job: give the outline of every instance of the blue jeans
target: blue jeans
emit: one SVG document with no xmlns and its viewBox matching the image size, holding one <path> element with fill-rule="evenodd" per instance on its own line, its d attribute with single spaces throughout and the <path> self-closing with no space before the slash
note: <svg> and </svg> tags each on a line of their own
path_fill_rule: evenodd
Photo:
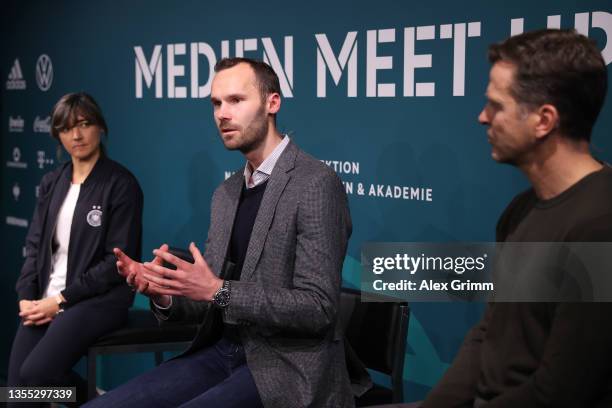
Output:
<svg viewBox="0 0 612 408">
<path fill-rule="evenodd" d="M 243 346 L 222 338 L 213 346 L 182 357 L 173 359 L 101 396 L 96 398 L 84 406 L 88 408 L 103 407 L 184 407 L 263 407 L 251 373 L 247 365 Z"/>
</svg>

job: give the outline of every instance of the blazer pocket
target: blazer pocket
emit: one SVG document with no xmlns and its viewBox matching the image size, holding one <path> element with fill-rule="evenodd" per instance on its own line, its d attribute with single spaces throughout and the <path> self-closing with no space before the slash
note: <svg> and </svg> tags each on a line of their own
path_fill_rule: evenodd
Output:
<svg viewBox="0 0 612 408">
<path fill-rule="evenodd" d="M 272 223 L 265 239 L 265 250 L 272 254 L 276 257 L 283 253 L 285 248 L 288 243 L 288 224 L 287 220 L 274 220 Z"/>
<path fill-rule="evenodd" d="M 268 230 L 268 233 L 277 233 L 279 234 L 286 233 L 288 226 L 288 220 L 285 218 L 280 217 L 276 214 L 274 218 L 272 221 Z"/>
<path fill-rule="evenodd" d="M 286 337 L 273 337 L 267 339 L 268 344 L 279 351 L 291 352 L 304 351 L 314 351 L 323 348 L 329 341 L 324 338 L 308 338 Z"/>
</svg>

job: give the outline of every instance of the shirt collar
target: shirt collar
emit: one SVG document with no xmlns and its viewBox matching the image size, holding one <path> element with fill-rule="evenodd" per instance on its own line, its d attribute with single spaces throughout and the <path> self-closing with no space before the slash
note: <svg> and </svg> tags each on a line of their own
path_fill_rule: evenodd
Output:
<svg viewBox="0 0 612 408">
<path fill-rule="evenodd" d="M 290 141 L 289 135 L 285 135 L 283 139 L 253 173 L 251 172 L 248 160 L 246 163 L 243 172 L 247 188 L 252 188 L 266 181 L 270 176 L 279 158 Z M 249 180 L 252 175 L 252 183 L 249 185 Z"/>
</svg>

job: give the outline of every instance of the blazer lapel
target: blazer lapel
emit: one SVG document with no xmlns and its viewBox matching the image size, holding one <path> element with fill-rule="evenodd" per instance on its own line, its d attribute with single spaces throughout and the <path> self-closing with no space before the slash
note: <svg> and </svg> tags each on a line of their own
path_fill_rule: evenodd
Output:
<svg viewBox="0 0 612 408">
<path fill-rule="evenodd" d="M 244 263 L 241 274 L 241 280 L 249 280 L 255 269 L 261 255 L 266 238 L 279 200 L 287 184 L 291 177 L 289 171 L 293 169 L 295 160 L 297 153 L 297 148 L 291 141 L 282 153 L 277 162 L 268 181 L 252 231 Z"/>
<path fill-rule="evenodd" d="M 215 267 L 219 272 L 220 276 L 224 268 L 224 263 L 228 256 L 228 250 L 238 205 L 240 198 L 242 189 L 244 185 L 244 178 L 242 172 L 238 172 L 227 183 L 224 195 L 220 201 L 223 204 L 222 213 L 216 228 L 210 232 L 218 235 L 220 250 L 221 258 L 217 260 Z"/>
</svg>

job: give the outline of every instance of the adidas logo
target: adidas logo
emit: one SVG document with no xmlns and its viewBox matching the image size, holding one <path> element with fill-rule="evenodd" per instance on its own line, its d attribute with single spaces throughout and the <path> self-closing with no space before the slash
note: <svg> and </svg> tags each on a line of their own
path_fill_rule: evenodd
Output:
<svg viewBox="0 0 612 408">
<path fill-rule="evenodd" d="M 20 64 L 18 59 L 16 59 L 11 70 L 9 73 L 7 82 L 6 83 L 6 90 L 26 90 L 26 82 L 23 78 L 23 75 Z"/>
</svg>

